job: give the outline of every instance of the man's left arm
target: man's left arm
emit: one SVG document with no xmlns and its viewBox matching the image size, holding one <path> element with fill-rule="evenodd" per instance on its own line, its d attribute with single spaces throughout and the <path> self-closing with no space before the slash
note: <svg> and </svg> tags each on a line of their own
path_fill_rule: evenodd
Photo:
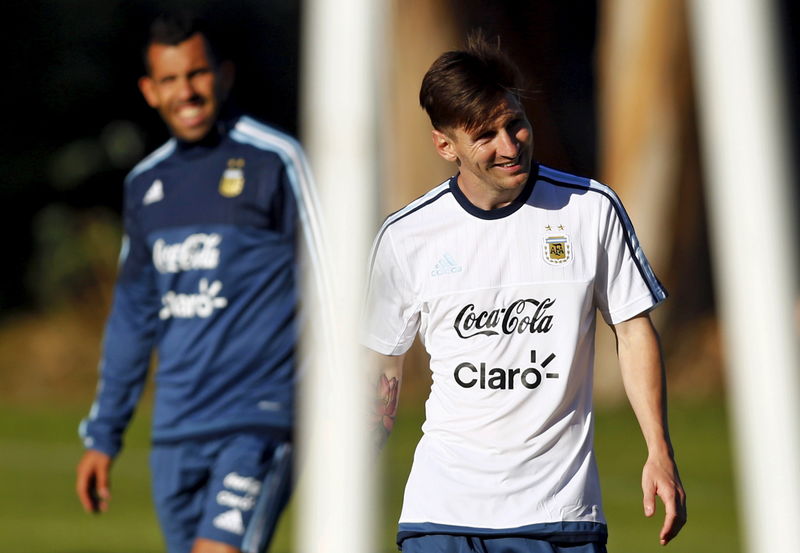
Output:
<svg viewBox="0 0 800 553">
<path fill-rule="evenodd" d="M 655 513 L 655 497 L 660 497 L 665 507 L 666 514 L 660 534 L 660 542 L 664 546 L 677 535 L 687 521 L 686 496 L 679 476 L 668 429 L 667 416 L 665 373 L 658 336 L 648 315 L 642 314 L 612 326 L 616 337 L 618 354 L 625 390 L 638 421 L 648 448 L 648 456 L 642 473 L 643 504 L 645 516 L 650 517 Z"/>
</svg>

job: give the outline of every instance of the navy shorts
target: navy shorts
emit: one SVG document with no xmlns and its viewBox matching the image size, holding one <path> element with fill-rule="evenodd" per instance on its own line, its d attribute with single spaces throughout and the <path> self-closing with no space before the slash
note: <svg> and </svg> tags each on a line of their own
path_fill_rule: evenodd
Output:
<svg viewBox="0 0 800 553">
<path fill-rule="evenodd" d="M 402 553 L 606 553 L 606 545 L 600 542 L 568 543 L 560 543 L 525 537 L 505 537 L 491 538 L 433 534 L 409 537 L 402 541 Z"/>
<path fill-rule="evenodd" d="M 277 521 L 288 500 L 291 491 L 292 467 L 292 444 L 283 437 L 257 433 L 241 433 L 212 440 L 191 440 L 173 444 L 157 444 L 153 446 L 150 458 L 154 502 L 169 553 L 189 553 L 196 538 L 204 538 L 229 544 L 247 553 L 259 553 L 265 550 L 272 537 Z"/>
</svg>

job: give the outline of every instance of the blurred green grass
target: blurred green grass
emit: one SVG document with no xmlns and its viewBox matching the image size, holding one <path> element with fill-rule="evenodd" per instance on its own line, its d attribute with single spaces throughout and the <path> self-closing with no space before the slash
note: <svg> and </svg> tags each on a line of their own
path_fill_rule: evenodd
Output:
<svg viewBox="0 0 800 553">
<path fill-rule="evenodd" d="M 3 551 L 14 553 L 154 553 L 164 551 L 151 504 L 147 458 L 149 413 L 145 407 L 135 419 L 126 437 L 126 447 L 113 469 L 112 509 L 100 516 L 83 514 L 74 494 L 74 467 L 82 451 L 75 430 L 87 407 L 70 405 L 4 405 L 0 406 L 0 534 L 4 539 Z M 698 402 L 672 402 L 670 416 L 671 428 L 682 477 L 689 496 L 689 523 L 679 538 L 665 549 L 671 553 L 737 553 L 740 549 L 726 415 L 721 400 Z M 640 470 L 646 451 L 635 420 L 628 408 L 598 409 L 596 427 L 598 459 L 610 532 L 609 549 L 610 553 L 640 553 L 663 550 L 657 541 L 663 510 L 652 519 L 646 519 L 641 513 Z M 378 552 L 394 552 L 394 533 L 402 499 L 402 490 L 421 428 L 422 404 L 404 397 L 395 430 L 382 456 L 384 492 Z M 270 553 L 292 553 L 292 506 L 283 518 Z"/>
<path fill-rule="evenodd" d="M 670 431 L 682 480 L 687 493 L 688 522 L 676 540 L 667 546 L 668 553 L 736 553 L 741 550 L 732 468 L 731 447 L 729 440 L 727 415 L 723 402 L 673 402 L 670 406 Z M 646 457 L 646 449 L 637 422 L 629 407 L 625 406 L 610 410 L 599 410 L 596 419 L 596 448 L 605 508 L 609 526 L 609 553 L 643 553 L 665 550 L 658 542 L 658 535 L 663 522 L 663 505 L 657 503 L 657 514 L 650 520 L 642 515 L 641 470 Z"/>
</svg>

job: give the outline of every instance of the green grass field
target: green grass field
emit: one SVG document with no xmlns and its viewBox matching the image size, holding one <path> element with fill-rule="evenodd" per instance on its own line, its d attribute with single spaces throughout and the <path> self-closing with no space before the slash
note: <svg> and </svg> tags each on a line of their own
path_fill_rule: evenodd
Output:
<svg viewBox="0 0 800 553">
<path fill-rule="evenodd" d="M 86 409 L 66 406 L 16 406 L 0 405 L 0 535 L 3 539 L 3 551 L 11 553 L 155 553 L 163 550 L 151 504 L 147 460 L 147 410 L 143 410 L 128 432 L 125 450 L 114 467 L 111 511 L 101 516 L 84 514 L 74 494 L 74 466 L 82 451 L 76 436 L 76 425 Z M 689 500 L 689 523 L 680 537 L 665 550 L 657 543 L 662 511 L 651 521 L 641 515 L 640 473 L 645 451 L 638 427 L 628 408 L 600 411 L 597 416 L 597 449 L 610 532 L 609 552 L 616 553 L 641 553 L 664 550 L 670 553 L 735 553 L 740 550 L 725 412 L 720 402 L 694 403 L 673 403 L 671 413 L 672 434 Z M 421 406 L 406 401 L 386 451 L 382 454 L 385 489 L 379 552 L 394 552 L 393 539 L 405 478 L 409 469 L 415 443 L 420 434 Z M 271 553 L 292 553 L 292 508 L 281 524 Z"/>
</svg>

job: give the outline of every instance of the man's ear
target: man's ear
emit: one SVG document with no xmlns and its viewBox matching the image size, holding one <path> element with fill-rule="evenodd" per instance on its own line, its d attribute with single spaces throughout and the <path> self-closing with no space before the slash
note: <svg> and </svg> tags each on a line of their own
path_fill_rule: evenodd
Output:
<svg viewBox="0 0 800 553">
<path fill-rule="evenodd" d="M 438 154 L 447 161 L 456 163 L 458 162 L 458 158 L 455 152 L 452 139 L 443 132 L 433 128 L 432 133 L 432 137 L 435 148 Z"/>
<path fill-rule="evenodd" d="M 160 103 L 155 89 L 155 85 L 152 79 L 148 76 L 141 76 L 138 81 L 138 86 L 148 105 L 153 108 L 158 108 Z"/>
</svg>

